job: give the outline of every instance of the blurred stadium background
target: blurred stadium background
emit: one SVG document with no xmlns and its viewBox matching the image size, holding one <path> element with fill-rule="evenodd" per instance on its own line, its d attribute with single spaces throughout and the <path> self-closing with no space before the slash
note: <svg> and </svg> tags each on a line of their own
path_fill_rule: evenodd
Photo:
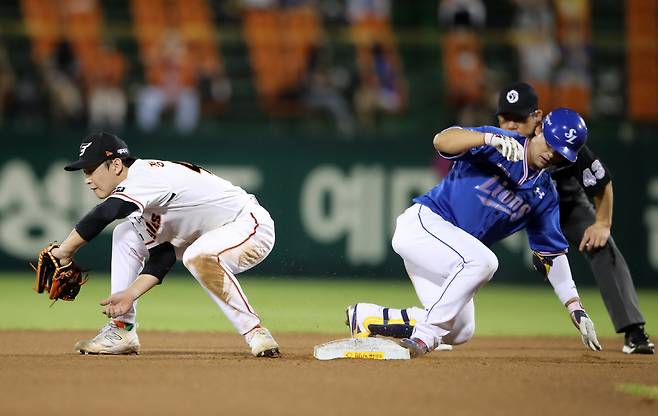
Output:
<svg viewBox="0 0 658 416">
<path fill-rule="evenodd" d="M 590 145 L 612 169 L 616 191 L 613 234 L 628 261 L 638 288 L 653 290 L 658 286 L 658 138 L 658 0 L 415 0 L 3 0 L 0 4 L 0 135 L 5 150 L 0 154 L 0 271 L 20 271 L 48 241 L 64 238 L 77 220 L 97 202 L 78 175 L 63 172 L 62 164 L 76 158 L 80 139 L 93 130 L 106 129 L 123 137 L 137 156 L 194 161 L 256 194 L 277 222 L 277 246 L 268 260 L 249 275 L 388 278 L 405 279 L 402 263 L 389 246 L 396 216 L 410 204 L 410 198 L 432 187 L 448 167 L 435 157 L 430 141 L 436 132 L 452 124 L 472 125 L 493 124 L 497 91 L 506 83 L 520 79 L 532 83 L 539 92 L 544 110 L 566 105 L 583 113 L 590 128 Z M 542 279 L 531 271 L 525 236 L 517 235 L 493 247 L 501 260 L 495 282 L 539 284 Z M 110 229 L 81 252 L 80 261 L 98 273 L 110 269 Z M 578 253 L 570 255 L 577 282 L 582 286 L 595 284 Z M 656 306 L 642 303 L 646 315 Z"/>
</svg>

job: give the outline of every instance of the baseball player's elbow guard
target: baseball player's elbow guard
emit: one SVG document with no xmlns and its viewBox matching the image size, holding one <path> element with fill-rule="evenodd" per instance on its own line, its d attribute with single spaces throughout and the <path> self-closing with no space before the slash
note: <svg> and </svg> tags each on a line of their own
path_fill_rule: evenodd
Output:
<svg viewBox="0 0 658 416">
<path fill-rule="evenodd" d="M 548 269 L 547 274 L 548 279 L 561 303 L 564 305 L 571 299 L 579 297 L 575 283 L 572 278 L 569 263 L 566 255 L 563 254 L 552 258 L 552 266 Z"/>
<path fill-rule="evenodd" d="M 176 257 L 175 250 L 172 244 L 168 242 L 166 242 L 149 250 L 149 257 L 141 273 L 151 275 L 155 277 L 159 280 L 158 284 L 160 284 L 166 275 L 176 262 Z"/>
</svg>

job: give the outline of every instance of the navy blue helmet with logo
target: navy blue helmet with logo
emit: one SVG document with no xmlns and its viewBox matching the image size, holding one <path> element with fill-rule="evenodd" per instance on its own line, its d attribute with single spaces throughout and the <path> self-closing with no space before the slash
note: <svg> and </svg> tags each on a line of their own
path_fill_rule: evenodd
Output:
<svg viewBox="0 0 658 416">
<path fill-rule="evenodd" d="M 550 112 L 545 118 L 543 122 L 543 132 L 546 143 L 570 162 L 576 162 L 579 151 L 585 144 L 587 140 L 588 132 L 587 126 L 581 116 L 576 112 L 567 108 L 559 108 Z"/>
</svg>

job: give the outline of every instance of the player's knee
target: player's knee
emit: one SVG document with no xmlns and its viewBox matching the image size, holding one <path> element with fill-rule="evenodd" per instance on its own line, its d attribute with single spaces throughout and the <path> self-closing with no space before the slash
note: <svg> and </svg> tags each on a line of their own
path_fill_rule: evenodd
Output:
<svg viewBox="0 0 658 416">
<path fill-rule="evenodd" d="M 402 257 L 405 257 L 404 253 L 408 250 L 409 240 L 405 236 L 403 231 L 401 231 L 399 226 L 397 226 L 393 235 L 391 243 L 393 249 L 396 253 Z"/>
<path fill-rule="evenodd" d="M 474 258 L 466 262 L 466 267 L 470 268 L 474 271 L 476 275 L 481 277 L 482 281 L 485 282 L 491 279 L 493 275 L 496 271 L 498 267 L 498 260 L 496 256 L 490 250 L 478 252 Z"/>
<path fill-rule="evenodd" d="M 499 264 L 498 260 L 496 256 L 493 252 L 489 250 L 488 252 L 485 252 L 482 258 L 481 265 L 483 273 L 487 275 L 489 280 L 497 270 Z"/>
<path fill-rule="evenodd" d="M 458 337 L 456 345 L 462 344 L 470 340 L 474 336 L 475 332 L 475 323 L 472 323 L 465 328 L 462 334 Z"/>
<path fill-rule="evenodd" d="M 191 246 L 183 252 L 182 261 L 185 267 L 189 270 L 192 268 L 199 268 L 203 264 L 211 262 L 216 262 L 216 257 L 208 254 L 198 249 L 193 246 Z"/>
<path fill-rule="evenodd" d="M 396 227 L 396 229 L 392 238 L 391 244 L 394 251 L 398 254 L 400 254 L 400 241 L 399 234 Z"/>
<path fill-rule="evenodd" d="M 195 255 L 192 253 L 190 253 L 190 249 L 188 248 L 184 253 L 181 260 L 182 260 L 183 265 L 189 270 L 192 264 L 192 259 Z"/>
<path fill-rule="evenodd" d="M 219 281 L 224 278 L 224 270 L 219 266 L 217 257 L 218 256 L 202 252 L 195 252 L 189 253 L 186 251 L 183 256 L 182 260 L 184 265 L 190 272 L 198 280 L 207 287 L 210 287 L 214 282 Z M 222 297 L 221 293 L 217 292 L 216 295 Z"/>
<path fill-rule="evenodd" d="M 450 336 L 454 334 L 451 334 L 444 340 L 446 344 L 455 345 L 459 345 L 468 342 L 473 336 L 475 332 L 475 322 L 467 324 L 463 327 L 456 333 L 452 336 Z"/>
</svg>

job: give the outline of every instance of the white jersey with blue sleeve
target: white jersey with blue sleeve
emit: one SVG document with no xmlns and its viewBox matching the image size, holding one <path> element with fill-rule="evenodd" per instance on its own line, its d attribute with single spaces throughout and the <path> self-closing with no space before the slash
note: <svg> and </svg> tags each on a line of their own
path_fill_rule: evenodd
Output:
<svg viewBox="0 0 658 416">
<path fill-rule="evenodd" d="M 527 229 L 531 249 L 541 254 L 550 255 L 565 253 L 569 247 L 559 225 L 559 215 L 558 194 L 547 170 L 535 171 L 528 166 L 527 153 L 528 139 L 514 132 L 504 130 L 491 126 L 468 128 L 476 132 L 499 134 L 512 137 L 524 145 L 526 151 L 523 161 L 511 162 L 493 147 L 485 145 L 473 148 L 459 155 L 440 155 L 445 158 L 455 160 L 454 165 L 445 179 L 427 193 L 413 200 L 426 206 L 449 222 L 477 238 L 484 244 L 488 246 L 522 229 Z"/>
</svg>

